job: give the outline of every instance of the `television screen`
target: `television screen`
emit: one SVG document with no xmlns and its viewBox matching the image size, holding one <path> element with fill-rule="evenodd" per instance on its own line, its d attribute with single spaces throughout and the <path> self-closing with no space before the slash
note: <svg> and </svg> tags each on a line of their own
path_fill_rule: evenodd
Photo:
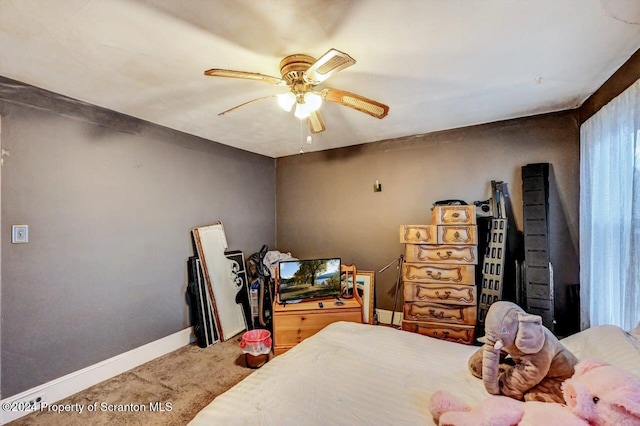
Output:
<svg viewBox="0 0 640 426">
<path fill-rule="evenodd" d="M 330 259 L 323 259 L 284 261 L 279 262 L 278 271 L 279 282 L 278 287 L 278 301 L 281 303 L 292 303 L 295 301 L 314 299 L 339 297 L 341 293 L 340 271 L 341 263 L 341 258 L 332 258 Z"/>
</svg>

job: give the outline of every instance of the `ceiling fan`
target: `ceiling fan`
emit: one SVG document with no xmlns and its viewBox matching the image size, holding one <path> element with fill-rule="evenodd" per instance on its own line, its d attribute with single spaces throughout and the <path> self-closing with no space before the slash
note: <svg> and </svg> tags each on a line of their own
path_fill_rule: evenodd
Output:
<svg viewBox="0 0 640 426">
<path fill-rule="evenodd" d="M 339 89 L 329 88 L 319 89 L 315 88 L 337 72 L 354 64 L 355 60 L 347 54 L 335 49 L 331 49 L 317 60 L 309 55 L 297 54 L 286 56 L 280 63 L 281 78 L 258 73 L 214 68 L 203 72 L 208 76 L 238 78 L 259 81 L 278 86 L 288 86 L 290 90 L 285 93 L 271 95 L 251 100 L 222 112 L 218 115 L 223 115 L 254 102 L 277 96 L 278 104 L 285 110 L 290 112 L 295 105 L 295 116 L 301 119 L 307 119 L 311 133 L 319 133 L 326 129 L 323 118 L 320 113 L 319 108 L 323 100 L 336 103 L 357 110 L 373 117 L 381 119 L 385 117 L 389 110 L 389 106 L 362 96 Z"/>
</svg>

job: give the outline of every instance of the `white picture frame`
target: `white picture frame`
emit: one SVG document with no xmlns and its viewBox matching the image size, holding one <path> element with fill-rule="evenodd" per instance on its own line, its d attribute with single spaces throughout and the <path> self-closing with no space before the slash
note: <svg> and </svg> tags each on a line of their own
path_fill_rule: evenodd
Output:
<svg viewBox="0 0 640 426">
<path fill-rule="evenodd" d="M 236 302 L 236 295 L 242 288 L 242 283 L 236 281 L 232 272 L 233 262 L 224 255 L 228 246 L 222 222 L 218 222 L 213 225 L 193 228 L 192 232 L 198 256 L 201 262 L 205 280 L 214 310 L 215 323 L 220 341 L 226 341 L 248 328 L 241 305 Z"/>
<path fill-rule="evenodd" d="M 363 323 L 372 324 L 376 324 L 375 314 L 374 316 L 375 308 L 375 271 L 370 271 L 358 270 L 356 274 L 356 287 L 363 300 Z"/>
</svg>

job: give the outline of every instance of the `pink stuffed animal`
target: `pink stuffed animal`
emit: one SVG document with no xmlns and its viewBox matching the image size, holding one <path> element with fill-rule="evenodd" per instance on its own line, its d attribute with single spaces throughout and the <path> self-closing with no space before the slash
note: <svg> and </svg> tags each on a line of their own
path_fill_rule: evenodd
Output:
<svg viewBox="0 0 640 426">
<path fill-rule="evenodd" d="M 640 377 L 600 361 L 586 359 L 576 366 L 574 375 L 563 383 L 563 395 L 569 409 L 577 416 L 587 421 L 592 425 L 640 425 Z"/>
<path fill-rule="evenodd" d="M 586 359 L 576 365 L 575 374 L 564 382 L 562 389 L 564 398 L 568 405 L 533 401 L 523 402 L 504 396 L 491 396 L 477 407 L 471 407 L 453 395 L 445 391 L 438 391 L 432 395 L 429 409 L 436 422 L 442 426 L 508 426 L 517 425 L 521 426 L 538 425 L 589 426 L 603 426 L 607 425 L 624 426 L 640 425 L 640 378 L 624 370 L 596 360 Z"/>
</svg>

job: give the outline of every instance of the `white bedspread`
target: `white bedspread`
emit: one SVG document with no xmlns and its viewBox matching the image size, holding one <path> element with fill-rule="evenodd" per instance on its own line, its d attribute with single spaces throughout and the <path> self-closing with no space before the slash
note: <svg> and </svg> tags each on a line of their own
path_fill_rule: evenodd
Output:
<svg viewBox="0 0 640 426">
<path fill-rule="evenodd" d="M 433 424 L 428 408 L 428 401 L 433 392 L 440 389 L 448 390 L 473 405 L 488 396 L 481 381 L 468 373 L 467 360 L 478 348 L 439 340 L 387 327 L 340 322 L 331 325 L 286 353 L 274 358 L 227 392 L 219 396 L 196 416 L 190 424 L 194 426 L 201 425 L 408 425 Z M 565 339 L 564 343 L 580 358 L 587 356 L 600 358 L 640 374 L 640 350 L 637 342 L 621 329 L 611 326 L 592 328 Z"/>
</svg>

